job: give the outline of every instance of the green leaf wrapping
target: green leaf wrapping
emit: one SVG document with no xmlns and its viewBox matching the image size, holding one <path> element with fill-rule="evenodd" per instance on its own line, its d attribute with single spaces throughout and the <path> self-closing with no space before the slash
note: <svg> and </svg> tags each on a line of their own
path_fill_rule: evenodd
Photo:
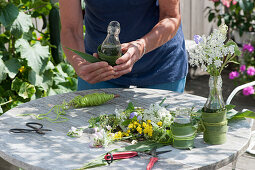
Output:
<svg viewBox="0 0 255 170">
<path fill-rule="evenodd" d="M 24 114 L 20 115 L 23 116 L 34 115 L 37 119 L 42 120 L 40 119 L 45 119 L 53 123 L 57 123 L 64 122 L 68 120 L 69 119 L 60 115 L 66 115 L 65 110 L 66 110 L 70 107 L 75 107 L 73 108 L 81 107 L 92 106 L 96 106 L 104 103 L 114 98 L 116 96 L 113 94 L 97 93 L 94 93 L 86 95 L 84 97 L 80 96 L 77 96 L 68 103 L 67 104 L 64 100 L 62 104 L 53 106 L 50 110 L 49 112 L 41 114 Z M 12 85 L 12 89 L 18 91 L 19 94 L 20 92 L 19 87 L 23 88 L 22 80 L 17 78 L 12 82 L 14 82 Z M 49 117 L 47 117 L 48 114 L 52 112 L 53 110 L 57 116 L 57 117 L 53 119 Z M 21 92 L 27 92 L 27 95 L 31 94 L 31 92 L 33 92 L 31 88 L 26 88 L 28 89 L 22 89 Z M 54 89 L 51 89 L 51 90 L 49 93 L 53 95 L 55 93 Z M 24 95 L 21 97 L 25 96 L 25 93 L 21 93 Z M 29 87 L 33 86 L 31 85 L 32 86 L 27 86 Z M 26 85 L 29 83 L 25 84 Z M 66 87 L 61 87 L 64 88 Z"/>
<path fill-rule="evenodd" d="M 83 96 L 77 96 L 69 102 L 69 105 L 76 108 L 78 107 L 95 106 L 103 104 L 110 100 L 114 98 L 114 96 L 113 94 L 99 93 L 91 93 L 93 94 L 89 94 L 82 97 Z"/>
<path fill-rule="evenodd" d="M 67 49 L 68 49 L 75 53 L 87 61 L 91 63 L 100 62 L 101 60 L 89 54 L 78 51 L 67 47 Z"/>
<path fill-rule="evenodd" d="M 226 114 L 227 110 L 223 110 L 213 113 L 202 112 L 202 124 L 204 128 L 203 138 L 206 143 L 214 145 L 226 143 L 226 134 L 228 129 L 227 124 L 228 120 L 227 122 Z"/>
</svg>

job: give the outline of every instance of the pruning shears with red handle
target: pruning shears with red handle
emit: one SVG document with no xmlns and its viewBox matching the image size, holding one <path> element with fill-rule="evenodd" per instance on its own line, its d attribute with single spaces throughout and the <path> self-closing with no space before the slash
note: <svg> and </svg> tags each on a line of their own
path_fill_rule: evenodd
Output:
<svg viewBox="0 0 255 170">
<path fill-rule="evenodd" d="M 128 151 L 124 152 L 108 153 L 104 156 L 104 158 L 108 164 L 110 164 L 114 161 L 112 160 L 125 159 L 131 158 L 137 156 L 138 156 L 138 152 L 134 151 Z M 145 152 L 148 154 L 152 155 L 153 157 L 150 158 L 150 161 L 148 165 L 147 166 L 147 170 L 151 170 L 154 165 L 158 160 L 158 159 L 157 155 L 160 154 L 168 152 L 172 151 L 171 150 L 161 151 L 156 152 L 157 147 L 156 149 L 156 147 L 154 148 L 149 152 Z"/>
<path fill-rule="evenodd" d="M 104 158 L 107 162 L 109 164 L 113 162 L 113 160 L 121 159 L 125 159 L 133 157 L 138 155 L 139 154 L 135 151 L 128 151 L 126 152 L 119 152 L 111 154 L 112 153 L 107 153 L 104 157 Z"/>
</svg>

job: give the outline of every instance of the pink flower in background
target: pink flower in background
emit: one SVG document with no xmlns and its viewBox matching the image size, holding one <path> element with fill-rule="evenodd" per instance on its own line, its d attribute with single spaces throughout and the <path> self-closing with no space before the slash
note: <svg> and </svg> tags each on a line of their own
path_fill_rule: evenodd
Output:
<svg viewBox="0 0 255 170">
<path fill-rule="evenodd" d="M 253 66 L 249 66 L 247 70 L 247 74 L 251 76 L 255 75 L 255 68 Z"/>
<path fill-rule="evenodd" d="M 240 74 L 236 71 L 233 71 L 229 73 L 229 79 L 233 79 L 238 77 L 239 75 Z"/>
<path fill-rule="evenodd" d="M 246 69 L 246 65 L 241 65 L 240 70 L 242 72 L 244 72 Z"/>
<path fill-rule="evenodd" d="M 244 44 L 243 47 L 243 51 L 253 52 L 254 51 L 254 47 L 250 44 Z"/>
<path fill-rule="evenodd" d="M 234 0 L 232 2 L 233 5 L 236 5 L 238 3 L 236 2 L 238 1 Z"/>
<path fill-rule="evenodd" d="M 253 86 L 249 86 L 249 87 L 243 89 L 243 95 L 249 96 L 248 95 L 254 94 L 254 90 Z"/>
<path fill-rule="evenodd" d="M 221 0 L 222 4 L 228 8 L 230 7 L 232 1 L 233 6 L 234 5 L 238 4 L 237 3 L 237 1 L 235 0 Z M 219 1 L 215 1 L 213 2 L 217 2 Z"/>
</svg>

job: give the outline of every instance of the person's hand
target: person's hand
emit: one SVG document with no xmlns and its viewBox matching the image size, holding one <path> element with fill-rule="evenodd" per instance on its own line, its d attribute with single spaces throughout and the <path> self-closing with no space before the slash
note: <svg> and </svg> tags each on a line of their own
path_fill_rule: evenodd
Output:
<svg viewBox="0 0 255 170">
<path fill-rule="evenodd" d="M 115 73 L 112 66 L 108 65 L 108 63 L 106 62 L 102 62 L 90 63 L 80 57 L 76 55 L 74 57 L 73 55 L 73 60 L 72 64 L 78 76 L 87 82 L 91 84 L 97 83 L 102 81 L 106 81 L 114 78 Z M 97 57 L 97 54 L 95 53 L 94 52 L 93 56 Z"/>
<path fill-rule="evenodd" d="M 118 65 L 113 67 L 115 72 L 115 74 L 114 78 L 117 78 L 132 71 L 133 66 L 142 56 L 144 51 L 144 47 L 143 44 L 137 41 L 132 41 L 134 42 L 125 43 L 121 45 L 122 51 L 124 54 L 124 55 L 116 60 L 116 64 Z"/>
</svg>

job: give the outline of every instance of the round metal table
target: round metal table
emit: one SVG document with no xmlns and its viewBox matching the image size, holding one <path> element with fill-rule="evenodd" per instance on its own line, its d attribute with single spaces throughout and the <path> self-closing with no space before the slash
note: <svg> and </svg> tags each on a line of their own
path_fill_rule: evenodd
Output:
<svg viewBox="0 0 255 170">
<path fill-rule="evenodd" d="M 81 138 L 72 138 L 66 135 L 72 126 L 77 127 L 87 127 L 89 118 L 100 114 L 109 113 L 114 113 L 115 108 L 126 108 L 129 102 L 133 102 L 135 106 L 146 107 L 153 103 L 160 103 L 162 99 L 166 98 L 164 103 L 169 105 L 168 109 L 174 109 L 178 107 L 194 107 L 199 110 L 207 99 L 194 95 L 174 93 L 170 91 L 162 90 L 139 88 L 131 88 L 129 89 L 105 89 L 81 91 L 63 94 L 42 98 L 28 102 L 10 110 L 0 117 L 0 157 L 13 164 L 24 169 L 44 169 L 57 170 L 82 168 L 83 164 L 89 162 L 100 155 L 105 153 L 110 150 L 124 146 L 125 142 L 119 142 L 109 146 L 108 148 L 89 148 L 89 136 L 85 132 Z M 251 133 L 251 129 L 247 121 L 243 120 L 235 123 L 229 124 L 229 130 L 227 136 L 227 142 L 222 145 L 209 145 L 204 143 L 201 134 L 196 137 L 195 142 L 195 148 L 191 150 L 182 150 L 176 149 L 170 146 L 166 146 L 161 149 L 170 149 L 173 151 L 159 155 L 159 160 L 152 169 L 216 169 L 226 165 L 232 162 L 246 150 L 248 146 Z M 118 94 L 118 97 L 101 106 L 72 109 L 67 110 L 67 115 L 68 121 L 61 123 L 51 123 L 45 120 L 38 120 L 31 116 L 19 116 L 19 114 L 32 113 L 38 114 L 41 113 L 47 113 L 54 104 L 61 104 L 63 100 L 68 101 L 78 95 L 83 95 L 95 92 L 101 92 Z M 149 161 L 149 156 L 147 157 L 136 157 L 115 162 L 110 166 L 100 167 L 97 169 L 145 169 Z M 44 135 L 40 135 L 36 133 L 30 133 L 12 134 L 7 131 L 12 128 L 28 128 L 24 125 L 28 122 L 35 122 L 42 123 L 46 129 L 53 129 Z"/>
</svg>

